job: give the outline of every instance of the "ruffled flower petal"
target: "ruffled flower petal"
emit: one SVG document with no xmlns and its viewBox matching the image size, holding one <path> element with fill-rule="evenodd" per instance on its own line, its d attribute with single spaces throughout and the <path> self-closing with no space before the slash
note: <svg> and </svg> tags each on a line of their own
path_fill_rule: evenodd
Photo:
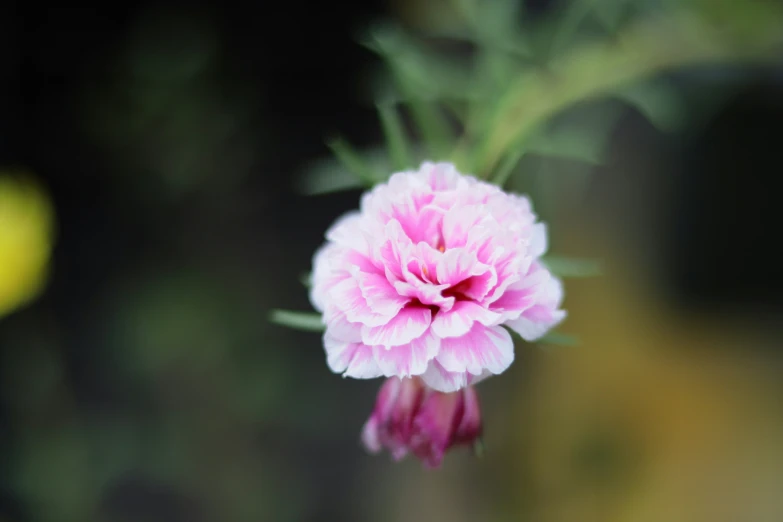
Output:
<svg viewBox="0 0 783 522">
<path fill-rule="evenodd" d="M 562 287 L 539 260 L 548 247 L 546 226 L 538 222 L 528 198 L 503 192 L 500 188 L 458 172 L 452 164 L 426 162 L 418 169 L 397 173 L 362 196 L 359 210 L 342 215 L 326 232 L 327 243 L 314 254 L 310 301 L 322 313 L 326 331 L 324 342 L 329 366 L 334 372 L 357 378 L 420 376 L 430 389 L 443 392 L 462 389 L 477 381 L 506 370 L 514 359 L 513 343 L 505 327 L 511 328 L 527 339 L 538 339 L 566 317 L 561 307 Z"/>
</svg>

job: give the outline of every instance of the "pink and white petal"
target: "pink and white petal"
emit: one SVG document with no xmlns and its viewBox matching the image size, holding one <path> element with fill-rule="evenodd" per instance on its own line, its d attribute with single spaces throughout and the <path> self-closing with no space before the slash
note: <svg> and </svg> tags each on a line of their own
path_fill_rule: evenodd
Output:
<svg viewBox="0 0 783 522">
<path fill-rule="evenodd" d="M 380 452 L 384 445 L 386 428 L 393 412 L 402 388 L 402 384 L 400 379 L 392 378 L 394 379 L 387 379 L 381 386 L 377 395 L 376 402 L 372 413 L 370 417 L 363 427 L 361 438 L 364 445 L 367 450 L 372 453 L 376 453 Z"/>
<path fill-rule="evenodd" d="M 436 285 L 428 284 L 423 282 L 411 283 L 401 281 L 393 283 L 396 291 L 401 295 L 414 299 L 418 299 L 423 305 L 430 306 L 438 306 L 440 311 L 449 311 L 455 302 L 455 297 L 445 297 L 440 293 L 450 285 Z"/>
<path fill-rule="evenodd" d="M 505 245 L 503 241 L 498 241 L 496 237 L 496 230 L 489 226 L 483 226 L 479 225 L 470 229 L 468 233 L 468 239 L 465 248 L 470 251 L 475 253 L 479 261 L 485 264 L 494 265 L 497 257 L 505 254 L 510 250 L 509 245 Z"/>
<path fill-rule="evenodd" d="M 364 215 L 369 217 L 371 221 L 384 223 L 388 220 L 391 213 L 391 197 L 393 193 L 390 189 L 388 184 L 377 184 L 369 191 L 364 193 L 360 200 L 360 212 Z"/>
<path fill-rule="evenodd" d="M 379 419 L 382 424 L 388 423 L 391 418 L 395 408 L 398 404 L 398 400 L 403 390 L 403 383 L 401 379 L 397 378 L 385 379 L 381 386 L 377 395 L 373 415 Z"/>
<path fill-rule="evenodd" d="M 435 468 L 439 466 L 447 449 L 453 445 L 460 414 L 464 408 L 464 395 L 460 393 L 443 393 L 431 392 L 426 395 L 414 420 L 414 425 L 410 442 L 410 446 L 414 453 L 430 468 Z"/>
<path fill-rule="evenodd" d="M 407 262 L 413 244 L 403 229 L 399 221 L 392 219 L 385 224 L 383 231 L 383 236 L 378 239 L 377 245 L 373 251 L 373 256 L 384 268 L 388 281 L 404 280 L 404 274 L 403 267 Z"/>
<path fill-rule="evenodd" d="M 368 239 L 362 227 L 363 215 L 358 211 L 351 211 L 339 217 L 331 227 L 327 231 L 325 235 L 327 240 L 331 241 L 339 245 L 355 250 L 364 254 L 369 254 L 369 244 Z"/>
<path fill-rule="evenodd" d="M 446 251 L 439 261 L 436 268 L 436 277 L 439 284 L 447 284 L 455 286 L 473 275 L 477 268 L 478 262 L 474 253 L 464 249 L 455 249 Z"/>
<path fill-rule="evenodd" d="M 387 184 L 389 191 L 387 197 L 391 199 L 396 195 L 405 194 L 412 191 L 420 190 L 427 187 L 425 181 L 414 171 L 403 171 L 392 174 L 389 179 Z"/>
<path fill-rule="evenodd" d="M 371 347 L 358 343 L 354 343 L 355 351 L 350 363 L 343 376 L 359 379 L 372 379 L 382 376 L 383 374 L 373 356 Z"/>
<path fill-rule="evenodd" d="M 498 276 L 493 266 L 485 265 L 479 263 L 473 272 L 479 272 L 483 269 L 484 273 L 478 273 L 470 277 L 458 285 L 459 292 L 467 297 L 479 302 L 484 299 L 489 292 L 497 286 Z"/>
<path fill-rule="evenodd" d="M 542 303 L 557 308 L 561 306 L 564 296 L 564 291 L 562 281 L 553 275 L 547 270 L 549 272 L 550 276 L 546 285 L 542 293 Z"/>
<path fill-rule="evenodd" d="M 485 325 L 493 325 L 501 318 L 500 314 L 491 311 L 474 302 L 468 301 L 457 301 L 449 312 L 442 311 L 437 314 L 432 322 L 432 330 L 434 334 L 443 339 L 464 336 L 472 329 L 475 321 Z"/>
<path fill-rule="evenodd" d="M 361 434 L 361 441 L 366 450 L 372 454 L 378 454 L 382 449 L 382 445 L 380 440 L 379 421 L 374 415 L 368 419 L 363 427 Z"/>
<path fill-rule="evenodd" d="M 505 323 L 527 341 L 534 341 L 539 339 L 563 321 L 567 316 L 567 312 L 559 309 L 563 296 L 562 282 L 552 275 L 547 282 L 539 297 L 539 301 L 534 305 L 523 312 L 517 319 Z"/>
<path fill-rule="evenodd" d="M 442 224 L 446 210 L 434 204 L 430 203 L 421 208 L 419 213 L 418 238 L 413 238 L 415 241 L 424 242 L 430 245 L 438 245 L 442 243 Z"/>
<path fill-rule="evenodd" d="M 386 348 L 378 345 L 373 348 L 375 359 L 382 372 L 387 376 L 407 377 L 421 375 L 427 370 L 429 362 L 437 355 L 441 341 L 430 334 L 426 334 L 405 345 Z"/>
<path fill-rule="evenodd" d="M 510 286 L 523 278 L 525 273 L 527 272 L 533 260 L 532 256 L 526 256 L 516 253 L 515 254 L 504 258 L 495 266 L 498 274 L 498 283 L 485 297 L 481 302 L 487 306 L 491 304 L 501 296 L 506 290 Z"/>
<path fill-rule="evenodd" d="M 468 244 L 471 229 L 487 223 L 491 218 L 487 209 L 482 205 L 458 205 L 446 212 L 442 220 L 442 232 L 445 249 L 463 248 Z"/>
<path fill-rule="evenodd" d="M 550 278 L 549 272 L 545 270 L 537 270 L 519 280 L 514 282 L 507 287 L 498 298 L 489 305 L 489 309 L 503 314 L 506 319 L 516 319 L 525 310 L 531 307 L 540 299 L 540 295 Z"/>
<path fill-rule="evenodd" d="M 460 422 L 455 431 L 453 438 L 453 444 L 472 444 L 482 434 L 482 420 L 480 402 L 476 391 L 471 385 L 462 390 L 463 398 L 463 409 Z"/>
<path fill-rule="evenodd" d="M 419 172 L 423 173 L 425 181 L 433 191 L 446 191 L 455 189 L 463 176 L 457 171 L 452 164 L 444 162 L 425 162 L 421 164 Z"/>
<path fill-rule="evenodd" d="M 383 325 L 371 327 L 365 326 L 361 331 L 362 342 L 371 346 L 379 345 L 388 347 L 405 345 L 424 334 L 430 327 L 432 313 L 429 308 L 418 306 L 409 306 L 400 310 L 390 321 Z"/>
<path fill-rule="evenodd" d="M 530 248 L 530 252 L 533 257 L 538 258 L 545 254 L 548 249 L 548 237 L 546 224 L 542 223 L 537 223 L 532 226 L 532 235 Z"/>
<path fill-rule="evenodd" d="M 365 300 L 367 305 L 372 312 L 390 318 L 396 315 L 409 301 L 409 299 L 399 294 L 388 280 L 385 275 L 373 273 L 362 272 L 355 268 L 352 271 L 352 276 L 357 280 L 361 293 Z"/>
<path fill-rule="evenodd" d="M 340 259 L 335 259 L 334 264 L 340 263 L 339 271 L 345 272 L 349 272 L 351 267 L 357 268 L 361 271 L 370 273 L 385 274 L 385 267 L 382 262 L 371 254 L 365 254 L 355 250 L 349 250 L 344 253 Z"/>
<path fill-rule="evenodd" d="M 374 358 L 371 347 L 360 343 L 351 343 L 338 340 L 328 335 L 328 333 L 324 335 L 324 345 L 327 356 L 327 364 L 334 373 L 341 373 L 345 376 L 360 379 L 369 379 L 379 377 L 382 373 Z"/>
<path fill-rule="evenodd" d="M 541 305 L 536 305 L 525 312 L 517 319 L 507 322 L 507 326 L 516 332 L 524 339 L 530 342 L 538 340 L 564 320 L 568 314 L 562 310 L 553 310 Z"/>
<path fill-rule="evenodd" d="M 324 319 L 328 334 L 335 339 L 346 342 L 361 342 L 361 333 L 363 325 L 359 323 L 354 323 L 350 322 L 344 313 L 335 309 L 329 308 L 324 314 Z"/>
<path fill-rule="evenodd" d="M 393 315 L 381 315 L 374 312 L 368 305 L 362 293 L 357 280 L 353 277 L 348 277 L 332 287 L 328 294 L 330 303 L 337 309 L 345 314 L 349 322 L 373 326 L 384 324 L 390 320 Z"/>
<path fill-rule="evenodd" d="M 341 254 L 345 249 L 333 243 L 325 243 L 314 252 L 312 263 L 313 269 L 311 277 L 312 285 L 309 292 L 310 301 L 315 309 L 322 312 L 325 308 L 328 301 L 328 292 L 330 288 L 349 275 L 346 271 L 340 271 L 335 269 L 333 259 Z"/>
<path fill-rule="evenodd" d="M 431 360 L 426 370 L 421 376 L 426 385 L 437 391 L 448 393 L 457 391 L 468 385 L 468 378 L 469 374 L 466 372 L 448 372 L 436 359 Z"/>
<path fill-rule="evenodd" d="M 527 286 L 536 286 L 539 290 L 539 294 L 537 298 L 537 304 L 542 304 L 553 309 L 557 308 L 561 305 L 564 295 L 562 282 L 549 271 L 540 261 L 537 260 L 532 262 L 521 283 Z"/>
<path fill-rule="evenodd" d="M 429 242 L 439 239 L 444 210 L 430 204 L 434 196 L 430 191 L 414 193 L 409 197 L 404 199 L 401 203 L 394 206 L 393 217 L 400 222 L 403 230 L 413 243 L 424 241 Z"/>
<path fill-rule="evenodd" d="M 420 279 L 424 282 L 432 284 L 436 284 L 437 276 L 437 264 L 443 256 L 443 253 L 434 248 L 429 244 L 424 242 L 420 242 L 411 250 L 411 260 L 417 264 L 417 271 L 420 275 Z"/>
<path fill-rule="evenodd" d="M 418 379 L 392 377 L 391 379 L 400 381 L 399 392 L 385 423 L 380 428 L 381 443 L 389 449 L 393 457 L 397 460 L 401 459 L 407 454 L 413 428 L 414 420 L 426 391 L 422 382 Z"/>
<path fill-rule="evenodd" d="M 474 375 L 480 375 L 485 369 L 496 375 L 506 370 L 514 360 L 514 346 L 510 334 L 501 326 L 488 327 L 476 322 L 468 333 L 462 336 L 442 339 L 440 351 L 436 359 L 446 370 L 453 372 L 468 372 Z"/>
</svg>

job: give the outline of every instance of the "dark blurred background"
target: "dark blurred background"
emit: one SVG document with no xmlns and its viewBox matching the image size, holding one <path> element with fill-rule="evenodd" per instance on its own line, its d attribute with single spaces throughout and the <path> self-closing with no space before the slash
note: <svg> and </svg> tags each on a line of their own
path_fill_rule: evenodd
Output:
<svg viewBox="0 0 783 522">
<path fill-rule="evenodd" d="M 609 141 L 609 162 L 593 173 L 584 198 L 551 216 L 553 250 L 603 259 L 604 276 L 567 283 L 568 332 L 580 338 L 579 346 L 546 349 L 522 346 L 510 374 L 483 385 L 488 452 L 482 461 L 457 451 L 438 473 L 364 454 L 357 440 L 379 383 L 342 380 L 327 370 L 318 334 L 289 331 L 267 322 L 270 308 L 308 309 L 306 289 L 298 282 L 330 221 L 358 204 L 358 191 L 315 197 L 297 195 L 294 182 L 312 161 L 329 154 L 323 139 L 338 131 L 362 147 L 382 140 L 366 83 L 379 59 L 355 42 L 361 29 L 377 19 L 393 17 L 415 26 L 423 17 L 416 1 L 302 2 L 185 4 L 140 2 L 81 8 L 32 3 L 7 4 L 0 10 L 0 168 L 31 171 L 46 190 L 55 210 L 55 244 L 46 290 L 36 301 L 0 319 L 0 521 L 487 520 L 747 520 L 783 520 L 783 414 L 780 385 L 780 325 L 783 289 L 776 244 L 782 224 L 778 201 L 783 103 L 780 70 L 737 68 L 671 74 L 691 97 L 718 87 L 729 93 L 720 107 L 676 134 L 662 134 L 631 109 L 625 111 Z M 534 16 L 558 8 L 558 2 L 528 2 Z"/>
</svg>

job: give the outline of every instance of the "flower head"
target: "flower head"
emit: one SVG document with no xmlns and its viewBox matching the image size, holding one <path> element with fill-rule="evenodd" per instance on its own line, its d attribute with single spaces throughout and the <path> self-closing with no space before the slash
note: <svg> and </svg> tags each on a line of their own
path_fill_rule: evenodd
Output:
<svg viewBox="0 0 783 522">
<path fill-rule="evenodd" d="M 397 173 L 362 197 L 360 209 L 342 216 L 326 233 L 327 242 L 314 255 L 313 284 L 310 296 L 314 306 L 322 312 L 326 330 L 323 341 L 331 371 L 355 378 L 419 376 L 428 387 L 443 392 L 455 391 L 507 369 L 514 359 L 513 340 L 504 325 L 528 340 L 537 340 L 566 316 L 559 308 L 563 295 L 561 283 L 539 261 L 547 246 L 546 227 L 537 221 L 528 198 L 504 192 L 498 187 L 461 174 L 449 163 L 423 163 L 418 171 Z"/>
<path fill-rule="evenodd" d="M 412 452 L 429 467 L 434 468 L 439 466 L 447 450 L 453 446 L 474 444 L 481 434 L 482 426 L 478 397 L 473 387 L 467 387 L 457 392 L 449 393 L 438 392 L 428 387 L 418 378 L 391 378 L 385 381 L 379 392 L 374 411 L 364 427 L 362 434 L 363 443 L 370 452 L 377 453 L 386 447 L 396 461 Z"/>
</svg>

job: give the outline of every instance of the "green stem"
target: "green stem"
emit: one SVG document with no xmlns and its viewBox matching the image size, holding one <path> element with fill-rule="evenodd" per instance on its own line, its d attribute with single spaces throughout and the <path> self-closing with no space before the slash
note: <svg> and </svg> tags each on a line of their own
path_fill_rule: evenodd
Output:
<svg viewBox="0 0 783 522">
<path fill-rule="evenodd" d="M 781 39 L 781 32 L 769 30 L 746 31 L 724 25 L 718 30 L 706 26 L 700 18 L 681 13 L 663 23 L 659 20 L 638 24 L 620 35 L 616 43 L 603 43 L 579 47 L 552 63 L 547 73 L 526 74 L 513 83 L 490 117 L 483 135 L 479 139 L 472 166 L 486 177 L 519 139 L 546 121 L 550 117 L 577 102 L 596 97 L 670 69 L 701 64 L 716 64 L 736 62 L 767 62 L 777 57 L 776 51 Z M 465 150 L 456 150 L 456 157 L 469 157 Z M 467 139 L 462 143 L 476 143 L 475 139 Z"/>
</svg>

